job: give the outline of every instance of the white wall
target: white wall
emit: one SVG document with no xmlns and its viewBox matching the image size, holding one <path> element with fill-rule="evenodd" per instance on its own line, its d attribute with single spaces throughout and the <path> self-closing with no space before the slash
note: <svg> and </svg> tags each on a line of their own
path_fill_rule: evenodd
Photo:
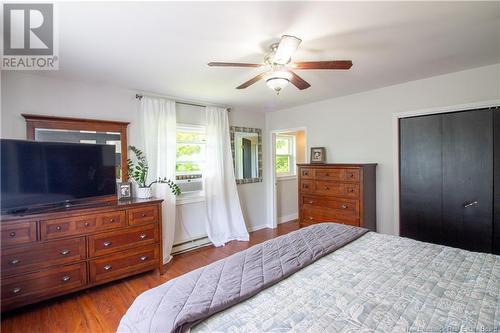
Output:
<svg viewBox="0 0 500 333">
<path fill-rule="evenodd" d="M 333 99 L 318 102 L 269 113 L 266 117 L 267 131 L 307 126 L 307 146 L 325 146 L 327 150 L 327 163 L 340 163 L 373 162 L 378 163 L 377 172 L 377 223 L 378 231 L 390 234 L 399 234 L 399 227 L 394 219 L 394 178 L 393 143 L 393 114 L 403 112 L 434 107 L 449 106 L 496 99 L 500 99 L 500 65 L 498 64 L 406 83 Z M 298 90 L 288 93 L 300 93 Z"/>
<path fill-rule="evenodd" d="M 137 102 L 134 91 L 118 87 L 65 80 L 19 72 L 3 71 L 1 81 L 1 111 L 0 116 L 1 128 L 0 137 L 9 138 L 26 139 L 26 133 L 25 121 L 20 113 L 26 113 L 46 115 L 111 120 L 126 121 L 130 122 L 128 134 L 128 143 L 138 145 L 139 141 Z M 258 229 L 266 226 L 265 215 L 265 189 L 263 183 L 238 185 L 240 199 L 247 224 L 250 230 Z M 181 228 L 180 220 L 176 220 L 176 232 L 175 243 L 186 240 L 191 236 L 196 238 L 205 235 L 203 226 L 205 209 L 202 203 L 179 205 L 176 212 L 182 219 L 185 228 Z M 230 114 L 230 124 L 236 126 L 257 127 L 264 130 L 265 116 L 261 113 L 249 113 L 233 109 Z M 178 105 L 178 121 L 193 124 L 203 124 L 205 120 L 204 114 L 201 108 Z"/>
<path fill-rule="evenodd" d="M 288 176 L 284 177 L 276 177 L 276 191 L 277 213 L 277 222 L 280 223 L 288 222 L 298 218 L 298 181 L 297 176 Z M 280 134 L 292 135 L 295 136 L 295 155 L 296 159 L 295 163 L 305 163 L 306 159 L 306 144 L 305 131 L 296 131 L 292 132 L 285 132 Z"/>
<path fill-rule="evenodd" d="M 249 230 L 255 230 L 269 226 L 266 217 L 267 208 L 266 185 L 263 181 L 258 183 L 238 184 L 237 186 L 244 217 Z M 232 109 L 229 115 L 229 121 L 231 125 L 242 127 L 250 127 L 262 129 L 262 138 L 263 148 L 262 154 L 263 162 L 266 163 L 267 151 L 267 140 L 268 140 L 265 129 L 265 114 L 262 113 L 245 110 Z M 264 181 L 268 178 L 267 171 L 264 167 L 263 174 Z"/>
</svg>

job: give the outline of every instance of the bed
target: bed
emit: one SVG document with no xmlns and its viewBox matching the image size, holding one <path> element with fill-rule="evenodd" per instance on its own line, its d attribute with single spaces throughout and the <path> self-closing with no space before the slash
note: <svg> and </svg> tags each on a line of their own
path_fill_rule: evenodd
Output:
<svg viewBox="0 0 500 333">
<path fill-rule="evenodd" d="M 198 270 L 192 272 L 145 292 L 137 298 L 120 322 L 119 332 L 340 332 L 387 332 L 500 331 L 500 256 L 478 253 L 371 232 L 364 229 L 329 223 L 325 223 L 299 230 L 266 242 Z M 222 267 L 227 269 L 250 271 L 261 264 L 262 276 L 269 276 L 264 282 L 253 276 L 247 281 L 249 274 L 230 274 L 228 278 L 222 274 L 211 276 L 212 280 L 195 278 L 215 267 Z M 255 249 L 275 249 L 258 264 L 251 256 L 259 251 Z M 270 274 L 274 266 L 268 264 L 277 257 L 282 274 Z M 220 296 L 206 298 L 206 294 Z M 235 285 L 240 291 L 232 291 Z"/>
</svg>

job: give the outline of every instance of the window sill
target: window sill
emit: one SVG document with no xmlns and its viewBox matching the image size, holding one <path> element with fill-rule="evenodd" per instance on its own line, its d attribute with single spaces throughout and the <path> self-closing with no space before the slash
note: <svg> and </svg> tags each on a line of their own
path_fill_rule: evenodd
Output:
<svg viewBox="0 0 500 333">
<path fill-rule="evenodd" d="M 176 199 L 176 206 L 201 202 L 205 202 L 205 198 L 204 193 L 191 193 L 193 194 L 188 194 L 182 195 L 182 194 L 178 197 Z"/>
<path fill-rule="evenodd" d="M 276 177 L 277 181 L 286 181 L 293 180 L 297 179 L 297 176 L 295 175 L 288 175 L 286 176 L 278 176 Z"/>
</svg>

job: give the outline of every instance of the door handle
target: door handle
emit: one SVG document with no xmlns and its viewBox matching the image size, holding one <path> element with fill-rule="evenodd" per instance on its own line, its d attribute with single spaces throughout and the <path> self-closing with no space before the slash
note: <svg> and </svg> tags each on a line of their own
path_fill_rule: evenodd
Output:
<svg viewBox="0 0 500 333">
<path fill-rule="evenodd" d="M 468 208 L 474 206 L 478 204 L 478 201 L 474 201 L 469 203 L 464 204 L 464 208 Z"/>
</svg>

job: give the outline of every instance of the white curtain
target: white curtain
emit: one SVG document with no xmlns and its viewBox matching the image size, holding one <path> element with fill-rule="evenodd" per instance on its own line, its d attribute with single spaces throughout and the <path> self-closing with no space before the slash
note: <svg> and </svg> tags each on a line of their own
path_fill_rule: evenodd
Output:
<svg viewBox="0 0 500 333">
<path fill-rule="evenodd" d="M 226 109 L 211 107 L 206 107 L 207 126 L 206 149 L 206 165 L 204 175 L 204 183 L 206 195 L 207 215 L 207 233 L 209 238 L 215 246 L 220 246 L 231 240 L 236 240 L 249 241 L 249 236 L 245 224 L 241 208 L 235 180 L 230 140 L 228 117 Z"/>
<path fill-rule="evenodd" d="M 175 101 L 168 100 L 160 98 L 153 98 L 144 96 L 141 101 L 140 119 L 144 150 L 149 166 L 148 183 L 160 177 L 167 177 L 168 179 L 175 180 L 176 152 L 176 110 Z M 155 184 L 153 187 L 153 195 L 164 200 L 162 206 L 162 225 L 163 247 L 163 257 L 165 262 L 170 261 L 175 229 L 176 198 L 171 192 L 169 187 L 165 184 Z"/>
</svg>

